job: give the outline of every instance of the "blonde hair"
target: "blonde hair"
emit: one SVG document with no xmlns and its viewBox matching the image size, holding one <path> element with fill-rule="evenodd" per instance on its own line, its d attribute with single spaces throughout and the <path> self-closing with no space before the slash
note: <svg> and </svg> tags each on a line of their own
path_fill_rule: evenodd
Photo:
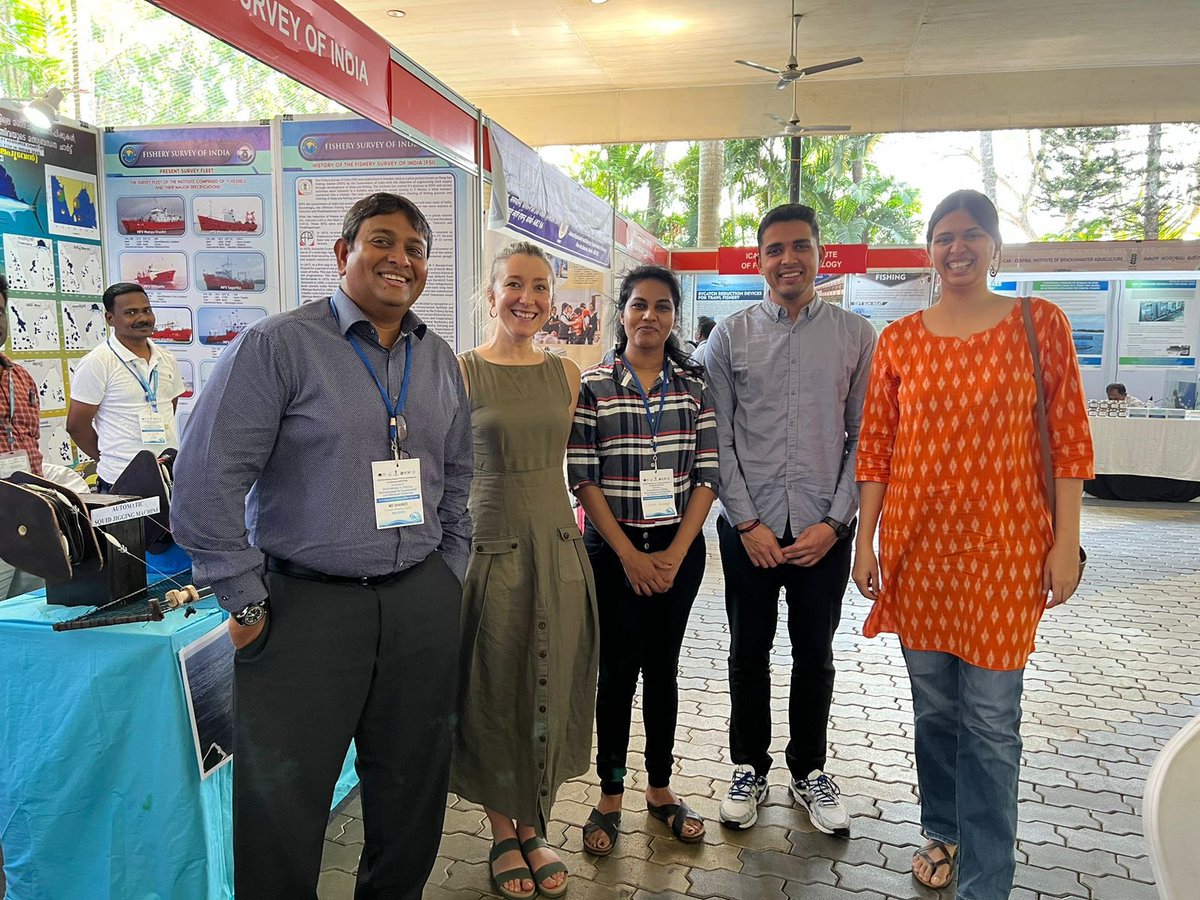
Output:
<svg viewBox="0 0 1200 900">
<path fill-rule="evenodd" d="M 517 241 L 502 248 L 496 253 L 490 268 L 490 273 L 486 288 L 485 295 L 492 292 L 493 286 L 503 263 L 514 256 L 523 255 L 535 258 L 543 262 L 547 266 L 552 297 L 554 292 L 555 280 L 553 265 L 549 256 L 540 246 L 528 241 Z"/>
</svg>

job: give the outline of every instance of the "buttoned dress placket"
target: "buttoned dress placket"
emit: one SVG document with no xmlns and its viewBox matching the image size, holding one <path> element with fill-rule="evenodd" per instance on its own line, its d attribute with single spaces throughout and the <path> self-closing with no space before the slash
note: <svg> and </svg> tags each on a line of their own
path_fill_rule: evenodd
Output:
<svg viewBox="0 0 1200 900">
<path fill-rule="evenodd" d="M 809 303 L 797 315 L 796 321 L 792 322 L 786 311 L 781 310 L 779 322 L 788 329 L 787 354 L 787 377 L 785 382 L 788 392 L 787 403 L 785 480 L 788 509 L 788 519 L 784 526 L 793 529 L 793 538 L 799 525 L 791 520 L 793 512 L 803 508 L 799 494 L 801 470 L 803 462 L 800 450 L 800 360 L 802 337 L 802 330 L 809 321 Z"/>
</svg>

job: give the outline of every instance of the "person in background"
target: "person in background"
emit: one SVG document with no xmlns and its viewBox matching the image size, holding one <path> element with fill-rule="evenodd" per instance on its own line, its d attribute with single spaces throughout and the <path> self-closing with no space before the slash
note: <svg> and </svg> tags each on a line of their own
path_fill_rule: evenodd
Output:
<svg viewBox="0 0 1200 900">
<path fill-rule="evenodd" d="M 695 339 L 691 354 L 693 362 L 701 367 L 704 367 L 704 355 L 710 335 L 716 324 L 715 318 L 703 315 L 698 318 L 695 333 Z"/>
<path fill-rule="evenodd" d="M 1114 382 L 1107 385 L 1106 390 L 1107 399 L 1111 401 L 1124 402 L 1127 406 L 1134 407 L 1140 407 L 1145 405 L 1142 401 L 1135 397 L 1130 396 L 1127 392 L 1126 387 L 1123 383 Z"/>
<path fill-rule="evenodd" d="M 195 407 L 176 462 L 171 520 L 177 542 L 191 554 L 195 584 L 210 585 L 226 612 L 235 651 L 233 817 L 235 895 L 253 900 L 315 900 L 332 796 L 352 738 L 357 750 L 365 839 L 357 870 L 356 900 L 419 900 L 436 857 L 444 818 L 455 717 L 462 579 L 469 555 L 470 519 L 466 506 L 472 471 L 469 408 L 453 350 L 411 310 L 426 285 L 433 231 L 421 211 L 406 197 L 380 191 L 355 202 L 346 214 L 333 249 L 340 280 L 333 296 L 254 321 L 221 355 Z"/>
<path fill-rule="evenodd" d="M 136 454 L 147 449 L 159 457 L 166 449 L 179 447 L 175 413 L 179 397 L 186 391 L 174 354 L 159 348 L 152 339 L 156 317 L 142 285 L 121 281 L 108 287 L 102 295 L 106 321 L 112 330 L 108 337 L 81 360 L 72 377 L 66 429 L 77 446 L 97 463 L 98 488 L 106 493 Z"/>
<path fill-rule="evenodd" d="M 37 386 L 29 371 L 2 353 L 8 338 L 8 285 L 4 276 L 0 274 L 0 479 L 18 471 L 28 472 L 39 476 L 43 475 L 43 459 L 39 444 L 40 428 L 40 404 Z M 42 580 L 20 570 L 0 559 L 0 601 L 38 588 L 43 584 Z"/>
<path fill-rule="evenodd" d="M 584 539 L 595 572 L 600 615 L 600 672 L 596 704 L 597 768 L 602 795 L 584 827 L 584 849 L 597 856 L 613 852 L 621 815 L 633 702 L 640 672 L 642 678 L 648 811 L 669 827 L 677 839 L 691 844 L 703 840 L 704 823 L 670 787 L 678 709 L 677 671 L 682 642 L 705 567 L 705 546 L 701 531 L 718 486 L 715 416 L 701 375 L 672 332 L 681 302 L 679 282 L 667 268 L 643 264 L 627 274 L 620 285 L 614 362 L 597 365 L 585 372 L 567 456 L 568 480 L 588 515 Z"/>
<path fill-rule="evenodd" d="M 1035 374 L 1020 302 L 989 291 L 989 268 L 997 269 L 1002 246 L 996 209 L 984 194 L 958 190 L 936 207 L 927 230 L 928 251 L 942 287 L 934 306 L 891 323 L 882 333 L 870 380 L 857 458 L 862 513 L 853 574 L 858 589 L 874 603 L 863 630 L 868 638 L 882 632 L 898 633 L 909 673 L 915 717 L 915 752 L 925 844 L 912 858 L 912 871 L 919 883 L 937 890 L 950 882 L 957 864 L 959 900 L 1007 900 L 1014 879 L 1023 673 L 1042 613 L 1073 595 L 1080 575 L 1080 519 L 1082 480 L 1092 477 L 1092 447 L 1081 378 L 1068 319 L 1054 304 L 1034 297 L 1031 311 L 1042 362 L 1057 511 L 1052 521 L 1038 438 Z M 878 522 L 880 555 L 873 548 Z"/>
<path fill-rule="evenodd" d="M 759 265 L 769 288 L 768 297 L 723 319 L 712 332 L 705 353 L 707 378 L 715 404 L 719 442 L 721 515 L 717 522 L 730 628 L 730 751 L 735 767 L 730 787 L 720 809 L 722 824 L 732 828 L 750 828 L 758 819 L 758 803 L 766 796 L 772 734 L 770 654 L 777 627 L 779 591 L 785 588 L 792 659 L 786 756 L 792 797 L 807 810 L 814 827 L 826 833 L 848 836 L 851 822 L 835 782 L 826 772 L 829 716 L 835 677 L 832 645 L 849 576 L 853 527 L 859 500 L 853 472 L 862 404 L 876 338 L 875 330 L 865 318 L 826 302 L 816 295 L 814 282 L 824 256 L 815 210 L 800 204 L 785 204 L 768 211 L 758 227 Z"/>
<path fill-rule="evenodd" d="M 469 396 L 476 465 L 469 502 L 475 532 L 464 592 L 459 714 L 450 790 L 485 807 L 492 833 L 491 876 L 495 889 L 506 898 L 558 897 L 567 891 L 567 868 L 545 839 L 552 806 L 561 783 L 587 771 L 597 668 L 597 632 L 595 587 L 563 478 L 563 462 L 581 375 L 575 362 L 533 347 L 533 341 L 552 311 L 554 278 L 550 258 L 534 244 L 520 241 L 503 249 L 493 261 L 486 296 L 495 327 L 489 340 L 458 358 Z"/>
</svg>

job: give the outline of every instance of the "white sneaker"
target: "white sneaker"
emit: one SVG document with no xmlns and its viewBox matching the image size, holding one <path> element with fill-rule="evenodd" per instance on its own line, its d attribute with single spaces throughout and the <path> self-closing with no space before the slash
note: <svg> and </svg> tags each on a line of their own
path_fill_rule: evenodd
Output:
<svg viewBox="0 0 1200 900">
<path fill-rule="evenodd" d="M 848 837 L 850 832 L 850 815 L 840 800 L 840 790 L 829 776 L 819 769 L 811 771 L 806 778 L 793 780 L 790 785 L 790 790 L 794 799 L 808 811 L 812 824 L 819 830 L 827 834 Z"/>
<path fill-rule="evenodd" d="M 743 763 L 735 768 L 730 788 L 720 807 L 721 825 L 736 829 L 750 828 L 758 819 L 758 804 L 766 796 L 768 788 L 766 776 L 757 776 L 753 767 Z"/>
</svg>

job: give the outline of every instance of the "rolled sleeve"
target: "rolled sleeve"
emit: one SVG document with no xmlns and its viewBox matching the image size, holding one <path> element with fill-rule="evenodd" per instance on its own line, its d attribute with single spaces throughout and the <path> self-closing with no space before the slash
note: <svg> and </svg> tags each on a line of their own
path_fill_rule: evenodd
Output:
<svg viewBox="0 0 1200 900">
<path fill-rule="evenodd" d="M 191 555 L 196 583 L 211 585 L 223 607 L 233 613 L 266 597 L 263 553 L 250 545 L 246 523 L 246 497 L 273 450 L 289 392 L 283 355 L 276 356 L 269 338 L 253 330 L 245 332 L 217 361 L 211 377 L 194 408 L 173 470 L 175 479 L 170 518 L 175 539 Z"/>
<path fill-rule="evenodd" d="M 597 405 L 595 395 L 585 379 L 581 384 L 578 400 L 573 418 L 571 433 L 567 448 L 567 473 L 569 489 L 576 494 L 584 485 L 600 485 L 600 461 L 597 449 Z"/>
<path fill-rule="evenodd" d="M 719 491 L 720 473 L 716 415 L 712 405 L 711 394 L 706 384 L 701 391 L 700 410 L 696 426 L 696 445 L 695 462 L 693 468 L 693 487 L 707 487 L 715 493 Z"/>
</svg>

